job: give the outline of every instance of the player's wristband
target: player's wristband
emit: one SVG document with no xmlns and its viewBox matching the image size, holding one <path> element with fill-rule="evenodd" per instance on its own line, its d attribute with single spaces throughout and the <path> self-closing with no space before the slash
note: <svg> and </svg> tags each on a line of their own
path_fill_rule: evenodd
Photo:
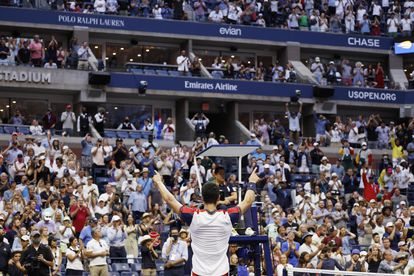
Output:
<svg viewBox="0 0 414 276">
<path fill-rule="evenodd" d="M 256 184 L 252 183 L 248 183 L 247 186 L 247 190 L 251 190 L 255 192 L 257 191 L 256 188 Z"/>
</svg>

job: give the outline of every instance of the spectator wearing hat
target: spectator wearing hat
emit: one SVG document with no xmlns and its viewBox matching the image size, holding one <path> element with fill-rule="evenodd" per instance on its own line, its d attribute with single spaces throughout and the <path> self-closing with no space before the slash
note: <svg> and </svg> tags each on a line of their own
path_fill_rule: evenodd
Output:
<svg viewBox="0 0 414 276">
<path fill-rule="evenodd" d="M 357 154 L 356 158 L 355 159 L 356 164 L 360 167 L 366 164 L 369 166 L 371 166 L 373 162 L 373 155 L 371 149 L 368 148 L 366 142 L 362 142 L 361 144 L 361 148 Z"/>
<path fill-rule="evenodd" d="M 299 255 L 301 255 L 305 252 L 309 254 L 309 259 L 314 267 L 316 267 L 318 257 L 317 257 L 320 252 L 325 246 L 326 245 L 321 243 L 318 247 L 316 246 L 312 243 L 312 239 L 313 233 L 308 232 L 303 235 L 302 240 L 302 244 L 299 248 Z"/>
<path fill-rule="evenodd" d="M 321 84 L 322 78 L 325 72 L 324 66 L 323 65 L 320 61 L 320 59 L 319 57 L 315 57 L 315 59 L 313 63 L 312 62 L 311 67 L 310 69 L 316 79 L 319 84 Z"/>
<path fill-rule="evenodd" d="M 74 123 L 76 123 L 76 116 L 74 112 L 72 112 L 72 106 L 71 104 L 67 104 L 66 106 L 66 110 L 61 114 L 60 120 L 62 124 L 62 134 L 66 134 L 67 136 L 71 136 L 73 135 Z"/>
<path fill-rule="evenodd" d="M 362 262 L 360 260 L 360 250 L 358 249 L 353 249 L 351 253 L 351 260 L 346 263 L 345 266 L 346 271 L 361 272 L 366 272 L 366 269 Z"/>
<path fill-rule="evenodd" d="M 118 215 L 114 215 L 111 221 L 112 225 L 108 230 L 107 236 L 108 236 L 110 256 L 111 259 L 115 259 L 118 263 L 126 262 L 126 256 L 125 243 L 127 236 L 127 235 L 124 229 L 123 223 L 121 219 Z"/>
<path fill-rule="evenodd" d="M 138 228 L 140 236 L 143 236 L 149 234 L 153 226 L 153 224 L 154 220 L 151 218 L 151 214 L 146 212 L 147 213 L 142 214 L 141 219 L 141 223 L 140 223 Z"/>
<path fill-rule="evenodd" d="M 249 145 L 262 146 L 261 142 L 257 139 L 257 137 L 255 133 L 251 133 L 250 136 L 250 141 L 249 139 L 246 143 L 246 145 Z"/>
<path fill-rule="evenodd" d="M 297 113 L 289 111 L 289 103 L 285 103 L 286 110 L 286 114 L 288 118 L 289 124 L 289 135 L 290 141 L 296 144 L 300 143 L 299 142 L 299 138 L 301 130 L 300 124 L 300 120 L 302 111 L 302 104 L 299 100 L 299 109 Z"/>
<path fill-rule="evenodd" d="M 125 160 L 127 158 L 128 154 L 128 150 L 124 144 L 123 140 L 121 138 L 117 138 L 116 140 L 116 144 L 113 150 L 113 158 L 118 166 L 120 166 L 121 161 Z"/>
<path fill-rule="evenodd" d="M 90 269 L 90 276 L 96 276 L 109 275 L 108 270 L 108 266 L 106 258 L 109 256 L 109 247 L 106 242 L 102 238 L 102 234 L 99 228 L 92 228 L 92 239 L 88 243 L 86 249 L 86 255 L 90 261 L 89 265 Z"/>
<path fill-rule="evenodd" d="M 141 246 L 142 266 L 141 274 L 145 276 L 156 276 L 157 272 L 156 271 L 156 267 L 155 260 L 158 259 L 158 255 L 155 250 L 154 247 L 155 242 L 156 244 L 156 240 L 154 240 L 148 235 L 146 235 L 142 237 L 140 242 Z"/>
<path fill-rule="evenodd" d="M 26 250 L 22 252 L 22 255 L 20 261 L 23 266 L 24 270 L 23 272 L 30 276 L 49 276 L 53 265 L 53 256 L 51 251 L 49 247 L 41 244 L 41 236 L 39 232 L 35 230 L 31 234 L 32 241 L 30 246 L 28 246 Z"/>
</svg>

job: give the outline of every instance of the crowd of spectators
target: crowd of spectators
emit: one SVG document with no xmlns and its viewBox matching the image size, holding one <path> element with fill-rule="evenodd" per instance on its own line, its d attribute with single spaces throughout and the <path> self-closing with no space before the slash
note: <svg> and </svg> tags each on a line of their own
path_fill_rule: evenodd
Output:
<svg viewBox="0 0 414 276">
<path fill-rule="evenodd" d="M 201 196 L 198 180 L 217 183 L 221 192 L 217 208 L 228 208 L 236 205 L 238 184 L 232 161 L 224 158 L 193 157 L 208 146 L 231 143 L 226 137 L 206 132 L 210 119 L 200 112 L 191 119 L 196 135 L 193 147 L 182 145 L 177 140 L 172 148 L 162 148 L 151 135 L 143 139 L 137 138 L 129 148 L 119 137 L 112 146 L 110 139 L 93 139 L 89 128 L 82 128 L 82 120 L 89 125 L 91 117 L 84 108 L 77 117 L 68 105 L 60 118 L 69 120 L 64 131 L 70 135 L 77 130 L 83 134 L 80 155 L 67 144 L 64 137 L 55 135 L 53 121 L 57 117 L 49 110 L 45 115 L 43 127 L 33 124 L 31 136 L 11 135 L 9 142 L 3 145 L 0 157 L 0 233 L 4 238 L 0 240 L 0 271 L 14 275 L 48 275 L 49 269 L 56 275 L 64 268 L 67 275 L 79 275 L 85 268 L 93 275 L 100 275 L 108 269 L 106 256 L 115 264 L 128 261 L 142 264 L 142 275 L 154 275 L 158 264 L 163 264 L 166 275 L 186 275 L 191 267 L 191 235 L 179 217 L 167 208 L 151 178 L 157 169 L 168 188 L 181 203 L 187 206 L 200 206 Z M 343 124 L 338 117 L 332 125 L 324 116 L 315 114 L 315 138 L 308 139 L 302 138 L 300 126 L 302 109 L 299 101 L 299 110 L 294 112 L 292 104 L 286 104 L 286 115 L 290 125 L 286 131 L 277 119 L 268 126 L 263 119 L 256 121 L 249 140 L 239 143 L 260 146 L 243 161 L 243 174 L 250 174 L 255 168 L 261 180 L 257 184 L 257 199 L 263 204 L 259 209 L 259 232 L 269 236 L 276 276 L 282 276 L 287 266 L 368 272 L 414 274 L 414 208 L 409 200 L 414 178 L 412 171 L 414 160 L 413 119 L 406 126 L 402 123 L 384 122 L 377 113 L 366 120 L 361 116 Z M 229 247 L 230 275 L 246 275 L 253 273 L 251 248 L 232 243 Z M 338 150 L 338 154 L 328 158 L 324 146 L 330 145 Z M 382 160 L 375 160 L 372 149 L 384 149 Z M 130 118 L 125 118 L 118 128 L 132 129 Z M 261 144 L 275 144 L 271 152 L 264 152 Z M 94 117 L 105 117 L 105 110 L 100 110 Z M 43 254 L 32 257 L 39 249 Z M 80 128 L 74 128 L 78 120 Z M 102 173 L 106 181 L 101 181 Z"/>
<path fill-rule="evenodd" d="M 306 0 L 298 2 L 270 0 L 220 1 L 216 0 L 212 1 L 199 0 L 195 1 L 184 1 L 180 0 L 168 1 L 107 0 L 97 0 L 89 2 L 72 1 L 53 1 L 3 0 L 0 4 L 20 7 L 50 9 L 61 11 L 67 11 L 90 14 L 115 14 L 166 19 L 187 20 L 205 22 L 251 25 L 266 27 L 275 27 L 306 31 L 344 33 L 358 33 L 369 35 L 410 36 L 412 32 L 414 14 L 412 1 L 390 1 L 386 0 L 362 1 L 357 2 L 341 0 L 333 1 L 324 1 Z"/>
</svg>

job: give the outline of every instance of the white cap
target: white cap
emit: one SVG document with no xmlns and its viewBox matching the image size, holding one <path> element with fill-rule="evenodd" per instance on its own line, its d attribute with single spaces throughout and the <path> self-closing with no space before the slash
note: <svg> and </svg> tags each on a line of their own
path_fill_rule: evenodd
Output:
<svg viewBox="0 0 414 276">
<path fill-rule="evenodd" d="M 319 144 L 320 143 L 316 142 L 314 143 L 313 144 L 314 148 L 315 147 L 319 145 Z"/>
<path fill-rule="evenodd" d="M 127 180 L 133 180 L 134 179 L 133 176 L 129 175 L 127 178 Z"/>
<path fill-rule="evenodd" d="M 319 57 L 315 57 L 315 61 L 318 62 L 320 62 L 320 58 Z"/>
<path fill-rule="evenodd" d="M 273 146 L 272 150 L 278 150 L 278 147 L 277 146 Z"/>
<path fill-rule="evenodd" d="M 122 220 L 121 219 L 118 215 L 114 215 L 112 218 L 111 222 L 118 221 Z"/>
<path fill-rule="evenodd" d="M 367 146 L 367 143 L 366 142 L 362 142 L 361 146 L 362 145 L 363 146 Z"/>
<path fill-rule="evenodd" d="M 321 161 L 325 161 L 326 160 L 327 162 L 328 158 L 325 156 L 323 156 L 321 160 Z"/>
<path fill-rule="evenodd" d="M 394 224 L 392 222 L 388 222 L 386 225 L 386 227 L 394 227 Z"/>
<path fill-rule="evenodd" d="M 338 176 L 334 171 L 331 175 L 332 179 L 334 177 L 338 177 Z"/>
<path fill-rule="evenodd" d="M 65 150 L 69 149 L 69 148 L 66 144 L 65 147 L 64 145 L 62 149 Z"/>
<path fill-rule="evenodd" d="M 29 241 L 30 240 L 30 236 L 26 235 L 24 235 L 20 238 L 24 241 Z"/>
<path fill-rule="evenodd" d="M 405 201 L 401 201 L 400 204 L 401 205 L 406 205 L 406 202 Z"/>
<path fill-rule="evenodd" d="M 279 211 L 277 208 L 273 208 L 271 211 L 271 215 L 272 214 Z"/>
<path fill-rule="evenodd" d="M 353 207 L 359 207 L 360 205 L 358 203 L 354 203 Z"/>
<path fill-rule="evenodd" d="M 368 202 L 372 203 L 376 203 L 376 200 L 374 199 L 372 199 Z"/>
<path fill-rule="evenodd" d="M 251 132 L 250 137 L 255 138 L 256 138 L 256 134 L 252 133 Z"/>
<path fill-rule="evenodd" d="M 360 256 L 367 256 L 368 255 L 367 251 L 361 251 L 360 254 Z"/>
<path fill-rule="evenodd" d="M 265 164 L 264 167 L 266 169 L 270 168 L 270 165 L 269 164 Z"/>
<path fill-rule="evenodd" d="M 398 241 L 398 247 L 403 246 L 406 244 L 404 241 L 400 241 L 399 243 Z"/>
<path fill-rule="evenodd" d="M 288 145 L 289 146 L 294 145 L 294 143 L 293 142 L 289 142 Z"/>
</svg>

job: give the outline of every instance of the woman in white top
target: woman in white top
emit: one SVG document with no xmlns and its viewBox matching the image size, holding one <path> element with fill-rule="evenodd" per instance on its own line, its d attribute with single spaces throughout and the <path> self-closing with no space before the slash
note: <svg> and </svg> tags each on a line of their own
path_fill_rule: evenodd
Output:
<svg viewBox="0 0 414 276">
<path fill-rule="evenodd" d="M 62 262 L 62 254 L 60 249 L 57 245 L 57 239 L 54 237 L 49 237 L 48 242 L 50 248 L 53 256 L 53 264 L 52 271 L 51 275 L 60 275 L 60 270 Z"/>
<path fill-rule="evenodd" d="M 319 18 L 319 31 L 321 32 L 325 32 L 327 31 L 329 27 L 328 26 L 328 20 L 325 15 L 325 13 L 321 13 L 320 17 Z"/>
<path fill-rule="evenodd" d="M 63 220 L 63 225 L 59 226 L 59 232 L 61 236 L 61 246 L 64 251 L 69 245 L 69 242 L 70 238 L 75 236 L 75 228 L 72 226 L 70 217 L 69 216 L 65 216 Z"/>
<path fill-rule="evenodd" d="M 276 268 L 276 274 L 277 276 L 281 276 L 286 275 L 284 272 L 284 270 L 289 268 L 293 268 L 291 264 L 288 263 L 287 256 L 285 254 L 281 254 L 279 261 L 279 263 Z"/>
<path fill-rule="evenodd" d="M 165 124 L 164 125 L 162 131 L 162 135 L 165 141 L 166 140 L 173 141 L 175 136 L 175 127 L 172 121 L 172 118 L 168 117 Z"/>
<path fill-rule="evenodd" d="M 111 159 L 113 150 L 113 147 L 109 144 L 109 140 L 107 138 L 103 138 L 102 145 L 103 145 L 104 155 L 104 161 L 107 162 Z"/>
<path fill-rule="evenodd" d="M 104 0 L 95 0 L 94 5 L 95 11 L 98 13 L 105 13 L 106 11 L 106 1 Z"/>
<path fill-rule="evenodd" d="M 68 240 L 70 245 L 67 250 L 66 253 L 67 260 L 66 269 L 65 275 L 70 276 L 79 276 L 83 275 L 84 270 L 82 261 L 84 257 L 83 249 L 81 248 L 80 248 L 78 240 L 76 237 L 72 237 Z"/>
<path fill-rule="evenodd" d="M 162 8 L 158 6 L 160 5 L 156 4 L 153 9 L 152 12 L 155 19 L 163 19 L 162 14 Z"/>
<path fill-rule="evenodd" d="M 322 175 L 322 172 L 325 176 L 325 177 L 329 178 L 330 176 L 331 164 L 330 164 L 328 159 L 325 155 L 321 160 L 321 164 L 319 170 Z"/>
</svg>

